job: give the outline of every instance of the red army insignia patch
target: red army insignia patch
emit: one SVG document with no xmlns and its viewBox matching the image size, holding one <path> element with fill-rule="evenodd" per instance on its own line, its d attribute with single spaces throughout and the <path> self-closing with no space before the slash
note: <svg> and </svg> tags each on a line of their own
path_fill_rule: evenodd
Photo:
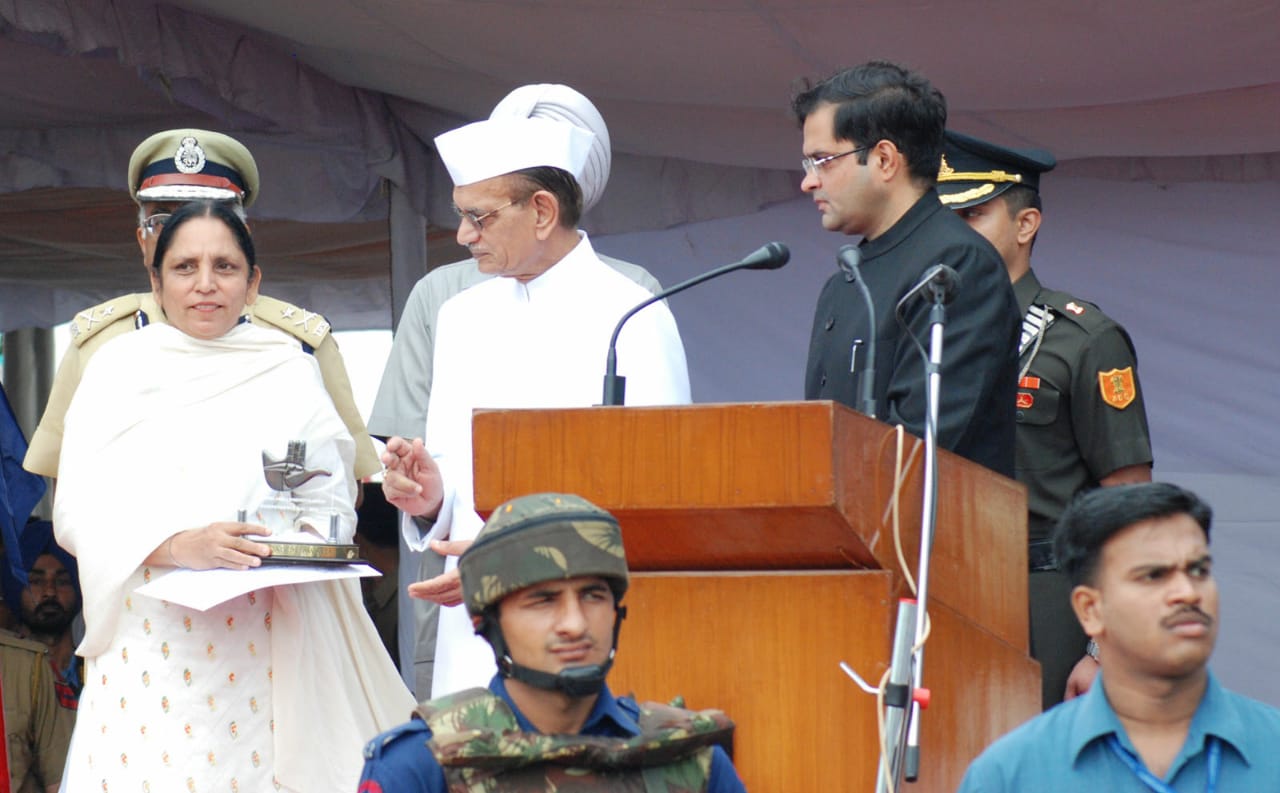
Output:
<svg viewBox="0 0 1280 793">
<path fill-rule="evenodd" d="M 1016 408 L 1020 410 L 1030 409 L 1034 404 L 1034 397 L 1031 393 L 1023 391 L 1018 391 L 1016 398 Z"/>
<path fill-rule="evenodd" d="M 1114 369 L 1097 373 L 1101 396 L 1104 402 L 1116 409 L 1122 410 L 1129 406 L 1137 396 L 1132 366 L 1121 369 Z"/>
</svg>

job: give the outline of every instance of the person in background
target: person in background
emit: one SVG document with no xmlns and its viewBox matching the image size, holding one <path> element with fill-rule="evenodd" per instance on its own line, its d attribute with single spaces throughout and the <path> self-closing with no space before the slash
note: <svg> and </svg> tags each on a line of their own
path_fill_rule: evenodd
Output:
<svg viewBox="0 0 1280 793">
<path fill-rule="evenodd" d="M 75 711 L 83 683 L 83 661 L 74 654 L 73 625 L 82 605 L 76 560 L 55 542 L 52 524 L 48 521 L 29 521 L 22 531 L 20 549 L 21 564 L 14 568 L 20 557 L 6 553 L 0 567 L 0 581 L 6 601 L 18 604 L 18 619 L 14 632 L 17 636 L 39 642 L 47 647 L 59 703 L 64 708 Z"/>
<path fill-rule="evenodd" d="M 1096 648 L 1087 641 L 1070 607 L 1070 583 L 1056 565 L 1051 550 L 1053 526 L 1072 498 L 1086 488 L 1150 481 L 1153 457 L 1143 395 L 1139 385 L 1135 347 L 1126 330 L 1091 303 L 1041 285 L 1031 266 L 1031 256 L 1043 219 L 1039 177 L 1057 164 L 1047 151 L 1009 148 L 949 130 L 937 187 L 941 201 L 995 246 L 1003 260 L 1023 317 L 1016 400 L 1016 478 L 1027 486 L 1031 652 L 1042 666 L 1044 709 L 1085 691 L 1098 668 Z"/>
<path fill-rule="evenodd" d="M 48 650 L 44 645 L 0 631 L 0 720 L 6 752 L 0 755 L 0 760 L 7 760 L 7 789 L 13 793 L 55 793 L 59 788 L 75 716 L 74 711 L 60 706 L 48 657 Z"/>
<path fill-rule="evenodd" d="M 354 542 L 360 548 L 360 556 L 383 575 L 360 578 L 364 604 L 391 659 L 398 667 L 399 657 L 397 626 L 398 601 L 397 594 L 399 590 L 397 575 L 399 556 L 399 513 L 388 504 L 378 483 L 362 483 L 364 498 L 357 510 L 357 522 Z"/>
</svg>

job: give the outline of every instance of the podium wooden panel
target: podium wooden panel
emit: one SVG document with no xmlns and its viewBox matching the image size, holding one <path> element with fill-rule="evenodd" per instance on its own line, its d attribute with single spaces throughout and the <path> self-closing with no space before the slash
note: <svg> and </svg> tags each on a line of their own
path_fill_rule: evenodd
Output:
<svg viewBox="0 0 1280 793">
<path fill-rule="evenodd" d="M 513 496 L 540 491 L 575 492 L 618 516 L 635 578 L 613 687 L 657 700 L 683 693 L 691 707 L 723 707 L 738 723 L 736 764 L 751 790 L 871 790 L 878 753 L 873 699 L 857 690 L 836 666 L 843 659 L 868 678 L 877 681 L 887 665 L 897 597 L 906 592 L 893 547 L 892 509 L 896 481 L 905 557 L 914 569 L 920 513 L 922 442 L 907 434 L 900 445 L 895 430 L 828 401 L 642 408 L 603 408 L 521 411 L 476 411 L 474 422 L 476 507 L 484 514 Z M 953 790 L 968 761 L 990 741 L 1039 710 L 1039 667 L 1027 657 L 1025 495 L 1021 485 L 944 451 L 940 456 L 938 522 L 930 594 L 934 631 L 926 652 L 925 681 L 935 694 L 924 720 L 922 780 L 911 790 Z"/>
</svg>

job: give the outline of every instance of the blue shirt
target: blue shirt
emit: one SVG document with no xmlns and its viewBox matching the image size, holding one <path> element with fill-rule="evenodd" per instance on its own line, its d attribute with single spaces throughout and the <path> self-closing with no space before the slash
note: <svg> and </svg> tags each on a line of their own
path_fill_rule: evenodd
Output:
<svg viewBox="0 0 1280 793">
<path fill-rule="evenodd" d="M 433 734 L 424 722 L 417 718 L 377 736 L 364 748 L 365 764 L 358 789 L 359 793 L 447 793 L 448 789 L 443 771 L 426 744 Z M 640 734 L 641 730 L 638 723 L 639 707 L 635 700 L 628 697 L 615 698 L 606 686 L 601 692 L 581 731 L 582 735 L 627 738 Z M 728 757 L 720 746 L 715 746 L 707 789 L 708 793 L 745 793 L 745 788 Z M 496 676 L 490 681 L 489 690 L 509 705 L 521 730 L 533 733 L 538 731 L 516 706 L 507 691 L 502 676 Z"/>
<path fill-rule="evenodd" d="M 1125 750 L 1136 756 L 1136 750 L 1106 698 L 1101 674 L 1085 695 L 1062 704 L 1037 717 L 997 741 L 969 766 L 958 793 L 990 793 L 1034 791 L 1038 793 L 1077 793 L 1081 791 L 1150 793 L 1133 771 L 1107 744 L 1107 737 L 1114 734 Z M 1280 790 L 1280 710 L 1232 692 L 1222 687 L 1210 672 L 1206 691 L 1193 717 L 1186 740 L 1162 781 L 1181 793 L 1201 793 L 1205 790 L 1209 737 L 1216 737 L 1221 743 L 1221 767 L 1217 788 L 1222 793 Z"/>
</svg>

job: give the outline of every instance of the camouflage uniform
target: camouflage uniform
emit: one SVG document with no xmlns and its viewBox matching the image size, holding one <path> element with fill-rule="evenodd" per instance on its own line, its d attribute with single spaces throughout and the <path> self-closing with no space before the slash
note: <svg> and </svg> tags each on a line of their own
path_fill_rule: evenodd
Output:
<svg viewBox="0 0 1280 793">
<path fill-rule="evenodd" d="M 492 791 L 621 791 L 676 793 L 735 793 L 745 790 L 721 745 L 730 743 L 733 725 L 720 711 L 695 712 L 651 703 L 642 706 L 630 698 L 615 698 L 606 687 L 601 688 L 581 730 L 575 735 L 541 735 L 512 701 L 503 675 L 520 673 L 503 664 L 504 672 L 494 677 L 488 690 L 472 689 L 422 704 L 411 722 L 379 736 L 367 745 L 360 793 L 445 793 L 488 793 Z M 610 514 L 575 495 L 539 494 L 516 499 L 497 508 L 459 564 L 468 613 L 490 620 L 495 604 L 532 584 L 586 577 L 605 578 L 619 601 L 628 589 L 629 577 L 620 527 Z M 485 635 L 492 643 L 501 634 L 490 629 Z"/>
<path fill-rule="evenodd" d="M 515 759 L 497 756 L 485 760 L 525 767 L 511 769 L 513 775 L 481 776 L 495 771 L 476 769 L 475 787 L 467 787 L 467 780 L 446 778 L 446 770 L 433 752 L 435 735 L 421 715 L 429 709 L 437 710 L 464 697 L 476 697 L 479 689 L 453 695 L 422 705 L 411 721 L 376 737 L 364 749 L 365 765 L 359 789 L 360 793 L 478 793 L 482 791 L 614 791 L 647 790 L 643 785 L 651 779 L 664 779 L 676 786 L 656 790 L 678 793 L 687 790 L 704 790 L 708 793 L 743 793 L 745 789 L 723 747 L 712 744 L 726 739 L 724 715 L 714 711 L 695 713 L 647 703 L 641 707 L 632 697 L 614 697 L 607 688 L 603 689 L 579 736 L 555 736 L 564 741 L 555 751 L 574 753 L 588 752 L 587 740 L 600 741 L 608 747 L 643 744 L 643 734 L 663 735 L 663 717 L 668 728 L 688 718 L 692 731 L 705 730 L 679 745 L 666 736 L 666 746 L 655 751 L 682 754 L 673 765 L 653 764 L 660 756 L 648 757 L 649 768 L 643 768 L 644 758 L 633 758 L 630 776 L 618 773 L 615 778 L 584 768 L 559 768 L 519 753 L 538 746 L 527 742 L 542 737 L 512 702 L 501 677 L 495 676 L 487 692 L 474 700 L 484 717 L 501 723 L 486 723 L 489 734 L 500 738 L 496 745 L 518 753 Z M 461 746 L 468 736 L 444 734 L 445 745 L 434 746 L 454 755 L 461 751 L 478 752 L 478 748 Z M 490 701 L 504 704 L 516 727 L 503 732 L 507 717 L 489 714 Z M 582 778 L 582 787 L 562 786 Z M 456 774 L 461 765 L 449 768 L 449 774 Z M 515 774 L 529 774 L 523 780 Z"/>
<path fill-rule="evenodd" d="M 730 740 L 734 726 L 722 712 L 712 710 L 699 713 L 651 702 L 638 706 L 640 734 L 623 739 L 581 735 L 550 735 L 520 730 L 514 713 L 503 699 L 483 689 L 471 689 L 424 704 L 415 712 L 433 730 L 428 746 L 445 771 L 451 793 L 487 793 L 498 790 L 519 793 L 615 790 L 639 793 L 700 793 L 705 790 L 714 757 L 713 743 Z"/>
</svg>

